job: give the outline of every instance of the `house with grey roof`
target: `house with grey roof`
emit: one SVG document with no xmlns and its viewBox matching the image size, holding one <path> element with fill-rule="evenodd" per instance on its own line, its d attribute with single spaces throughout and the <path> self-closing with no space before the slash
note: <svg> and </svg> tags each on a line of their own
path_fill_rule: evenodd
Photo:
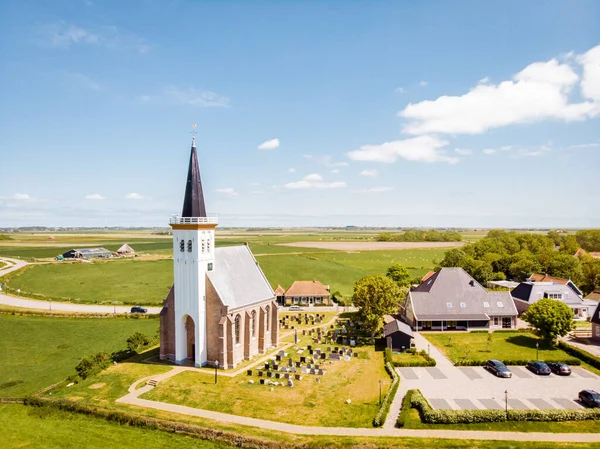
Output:
<svg viewBox="0 0 600 449">
<path fill-rule="evenodd" d="M 384 325 L 384 337 L 386 341 L 386 347 L 396 352 L 402 352 L 411 348 L 412 344 L 413 335 L 411 327 L 397 319 L 394 319 Z"/>
<path fill-rule="evenodd" d="M 550 280 L 541 282 L 529 281 L 521 283 L 511 291 L 512 298 L 519 313 L 525 312 L 530 305 L 544 298 L 548 298 L 558 300 L 566 304 L 573 310 L 574 318 L 584 320 L 591 316 L 599 302 L 591 299 L 583 299 L 583 296 L 577 287 L 573 288 L 570 281 L 566 283 Z"/>
<path fill-rule="evenodd" d="M 591 316 L 592 332 L 592 338 L 595 340 L 600 340 L 600 303 L 598 303 Z"/>
<path fill-rule="evenodd" d="M 400 312 L 404 320 L 415 330 L 436 330 L 507 329 L 516 328 L 517 310 L 509 292 L 505 291 L 488 291 L 463 269 L 450 267 L 442 268 L 419 285 L 408 292 Z"/>
</svg>

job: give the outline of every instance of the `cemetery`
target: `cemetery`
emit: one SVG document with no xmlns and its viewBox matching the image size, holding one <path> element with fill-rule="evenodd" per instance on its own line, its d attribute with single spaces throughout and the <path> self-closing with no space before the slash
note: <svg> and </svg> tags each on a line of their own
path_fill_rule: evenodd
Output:
<svg viewBox="0 0 600 449">
<path fill-rule="evenodd" d="M 299 314 L 293 318 L 281 314 L 280 318 L 284 329 L 288 326 L 288 335 L 283 339 L 287 346 L 272 353 L 258 364 L 247 368 L 235 377 L 221 375 L 214 378 L 199 370 L 185 371 L 161 382 L 155 388 L 141 396 L 141 398 L 245 416 L 306 425 L 358 427 L 369 427 L 379 408 L 380 395 L 384 396 L 390 386 L 391 381 L 384 368 L 383 353 L 375 351 L 372 345 L 359 345 L 357 326 L 348 318 L 338 318 L 335 323 L 323 320 L 326 324 L 308 329 L 296 329 L 299 318 L 305 326 L 305 320 L 318 322 L 322 317 L 307 318 L 308 314 Z"/>
</svg>

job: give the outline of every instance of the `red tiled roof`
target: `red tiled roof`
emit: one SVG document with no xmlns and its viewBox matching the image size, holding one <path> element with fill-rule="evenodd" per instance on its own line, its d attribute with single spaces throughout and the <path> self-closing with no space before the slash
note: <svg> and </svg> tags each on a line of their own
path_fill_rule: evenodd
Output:
<svg viewBox="0 0 600 449">
<path fill-rule="evenodd" d="M 435 273 L 434 271 L 430 271 L 425 275 L 424 275 L 421 281 L 422 282 L 423 282 L 427 281 L 430 277 L 434 275 Z"/>
<path fill-rule="evenodd" d="M 595 300 L 600 301 L 600 291 L 594 291 L 588 295 L 585 299 L 588 300 Z"/>
<path fill-rule="evenodd" d="M 329 292 L 326 287 L 317 280 L 311 281 L 295 281 L 285 293 L 286 296 L 329 296 Z"/>
<path fill-rule="evenodd" d="M 278 285 L 274 292 L 276 296 L 283 296 L 285 293 L 285 289 L 280 285 Z"/>
<path fill-rule="evenodd" d="M 570 280 L 562 278 L 556 277 L 555 277 L 545 274 L 533 273 L 530 278 L 532 282 L 551 282 L 566 285 L 569 281 Z"/>
</svg>

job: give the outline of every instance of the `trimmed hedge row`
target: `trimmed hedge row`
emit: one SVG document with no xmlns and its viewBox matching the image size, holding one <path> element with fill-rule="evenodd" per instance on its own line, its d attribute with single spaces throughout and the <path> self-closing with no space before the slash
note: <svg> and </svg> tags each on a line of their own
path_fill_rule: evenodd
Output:
<svg viewBox="0 0 600 449">
<path fill-rule="evenodd" d="M 487 362 L 486 360 L 478 360 L 462 359 L 455 362 L 454 366 L 485 366 Z M 506 359 L 501 361 L 506 365 L 525 366 L 533 360 Z M 577 366 L 581 365 L 581 360 L 574 358 L 569 358 L 561 360 L 554 360 L 548 361 L 545 363 L 554 362 L 559 362 L 569 364 L 567 365 Z"/>
<path fill-rule="evenodd" d="M 570 355 L 577 357 L 583 361 L 596 368 L 600 370 L 600 358 L 594 356 L 586 351 L 576 347 L 570 345 L 564 342 L 559 340 L 558 347 L 563 350 Z"/>
<path fill-rule="evenodd" d="M 401 410 L 397 420 L 396 426 L 402 428 L 400 427 L 404 427 L 407 418 L 412 406 L 411 402 L 413 393 L 417 390 L 408 390 L 402 401 Z"/>
<path fill-rule="evenodd" d="M 411 407 L 417 409 L 422 422 L 433 424 L 449 424 L 470 423 L 489 422 L 522 421 L 553 422 L 570 421 L 596 420 L 600 419 L 600 408 L 588 409 L 563 409 L 541 410 L 451 410 L 434 410 L 419 390 L 412 390 L 410 399 L 411 403 Z"/>
<path fill-rule="evenodd" d="M 408 350 L 407 353 L 416 354 L 420 355 L 425 361 L 415 357 L 415 360 L 412 360 L 400 362 L 393 360 L 393 355 L 391 349 L 387 348 L 384 351 L 384 357 L 385 363 L 388 363 L 395 367 L 429 367 L 436 366 L 436 362 L 433 358 L 428 355 L 426 351 L 422 350 L 420 352 L 416 352 L 416 350 Z"/>
<path fill-rule="evenodd" d="M 395 396 L 399 386 L 399 377 L 396 373 L 393 367 L 389 362 L 385 362 L 385 368 L 388 373 L 392 379 L 392 383 L 387 393 L 384 398 L 377 414 L 372 423 L 374 427 L 381 427 L 385 422 L 392 402 Z"/>
<path fill-rule="evenodd" d="M 306 445 L 265 440 L 260 438 L 236 433 L 229 431 L 222 431 L 190 424 L 138 415 L 130 412 L 113 410 L 90 405 L 82 404 L 64 399 L 53 399 L 37 397 L 27 397 L 24 402 L 26 406 L 51 408 L 57 410 L 95 416 L 113 422 L 134 427 L 157 430 L 186 435 L 206 440 L 218 442 L 235 447 L 241 447 L 251 449 L 306 449 Z"/>
</svg>

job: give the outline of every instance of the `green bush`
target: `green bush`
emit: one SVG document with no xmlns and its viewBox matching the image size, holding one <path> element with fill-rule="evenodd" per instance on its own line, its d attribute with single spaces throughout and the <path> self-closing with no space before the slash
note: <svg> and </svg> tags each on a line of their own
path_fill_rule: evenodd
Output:
<svg viewBox="0 0 600 449">
<path fill-rule="evenodd" d="M 127 341 L 127 346 L 130 351 L 136 351 L 150 343 L 149 337 L 143 333 L 139 332 L 135 332 L 134 334 L 127 338 L 126 343 Z"/>
<path fill-rule="evenodd" d="M 436 362 L 433 358 L 428 355 L 426 351 L 422 350 L 417 353 L 416 350 L 409 353 L 414 355 L 419 354 L 424 360 L 419 359 L 415 357 L 415 360 L 401 361 L 393 361 L 392 365 L 396 367 L 429 367 L 436 366 Z M 391 350 L 390 352 L 390 359 L 391 357 Z"/>
<path fill-rule="evenodd" d="M 596 357 L 589 353 L 576 347 L 570 345 L 562 341 L 558 341 L 558 347 L 567 353 L 578 358 L 592 366 L 600 370 L 600 358 Z"/>
<path fill-rule="evenodd" d="M 386 347 L 384 351 L 384 364 L 389 364 L 387 363 L 393 364 L 393 355 L 391 349 Z"/>
<path fill-rule="evenodd" d="M 486 360 L 481 360 L 461 359 L 456 362 L 454 366 L 485 366 L 487 362 Z M 521 366 L 525 366 L 533 360 L 511 359 L 506 359 L 501 361 L 506 365 Z M 567 365 L 577 366 L 581 365 L 581 361 L 579 359 L 571 358 L 566 358 L 563 360 L 554 360 L 548 361 L 545 363 L 555 362 L 559 362 L 569 364 Z"/>
<path fill-rule="evenodd" d="M 401 411 L 399 415 L 396 423 L 397 427 L 404 427 L 407 418 L 409 414 L 412 407 L 411 402 L 413 393 L 418 390 L 408 390 L 402 401 Z"/>
<path fill-rule="evenodd" d="M 471 330 L 470 332 L 471 334 L 482 333 L 489 333 L 489 331 L 487 330 Z"/>
<path fill-rule="evenodd" d="M 390 388 L 384 398 L 377 414 L 372 423 L 374 427 L 381 427 L 385 422 L 392 402 L 396 394 L 397 390 L 399 386 L 399 377 L 396 373 L 393 367 L 390 363 L 385 363 L 385 368 L 388 373 L 392 379 L 392 383 Z"/>
<path fill-rule="evenodd" d="M 103 352 L 99 352 L 89 357 L 83 358 L 75 368 L 80 378 L 84 379 L 98 373 L 109 366 L 111 362 L 111 358 L 107 353 Z"/>
</svg>

